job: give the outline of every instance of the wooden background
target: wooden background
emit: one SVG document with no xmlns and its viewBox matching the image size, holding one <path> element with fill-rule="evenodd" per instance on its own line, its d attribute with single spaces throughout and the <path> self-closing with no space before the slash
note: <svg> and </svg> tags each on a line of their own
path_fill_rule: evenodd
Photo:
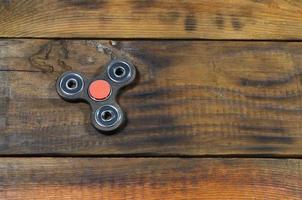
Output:
<svg viewBox="0 0 302 200">
<path fill-rule="evenodd" d="M 280 0 L 147 0 L 0 0 L 0 196 L 0 200 L 11 199 L 29 200 L 34 199 L 103 199 L 107 200 L 142 199 L 296 199 L 302 199 L 302 126 L 300 122 L 302 118 L 302 1 Z M 107 62 L 115 58 L 126 59 L 134 63 L 139 73 L 134 85 L 125 89 L 119 97 L 120 104 L 127 113 L 128 123 L 123 130 L 111 136 L 100 134 L 90 124 L 88 105 L 82 103 L 74 104 L 68 103 L 59 98 L 55 89 L 55 81 L 61 73 L 70 70 L 78 71 L 90 78 L 99 73 Z"/>
</svg>

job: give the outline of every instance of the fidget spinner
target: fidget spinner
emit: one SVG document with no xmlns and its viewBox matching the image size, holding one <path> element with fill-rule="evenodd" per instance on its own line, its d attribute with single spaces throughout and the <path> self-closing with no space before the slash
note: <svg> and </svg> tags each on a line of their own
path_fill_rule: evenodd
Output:
<svg viewBox="0 0 302 200">
<path fill-rule="evenodd" d="M 63 73 L 57 80 L 56 87 L 58 93 L 64 100 L 73 102 L 80 101 L 85 101 L 91 106 L 91 122 L 96 129 L 103 132 L 108 132 L 113 131 L 121 127 L 121 126 L 125 121 L 125 114 L 117 102 L 116 99 L 120 89 L 131 83 L 135 79 L 136 73 L 135 67 L 130 63 L 123 60 L 112 60 L 107 66 L 105 71 L 99 75 L 89 80 L 79 73 L 71 71 Z"/>
</svg>

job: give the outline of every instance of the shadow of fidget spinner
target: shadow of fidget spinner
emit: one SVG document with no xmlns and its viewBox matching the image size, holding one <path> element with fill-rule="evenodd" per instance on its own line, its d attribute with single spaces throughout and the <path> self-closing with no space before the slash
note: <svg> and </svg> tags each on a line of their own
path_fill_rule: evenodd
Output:
<svg viewBox="0 0 302 200">
<path fill-rule="evenodd" d="M 56 89 L 58 93 L 64 100 L 72 102 L 83 101 L 87 102 L 90 106 L 92 111 L 91 114 L 91 122 L 96 129 L 102 132 L 108 132 L 113 131 L 121 127 L 121 126 L 125 121 L 125 114 L 117 102 L 116 99 L 120 89 L 130 84 L 135 79 L 136 73 L 135 67 L 130 63 L 123 60 L 112 60 L 107 66 L 105 71 L 101 74 L 89 80 L 79 73 L 71 71 L 63 73 L 57 80 L 56 85 Z"/>
</svg>

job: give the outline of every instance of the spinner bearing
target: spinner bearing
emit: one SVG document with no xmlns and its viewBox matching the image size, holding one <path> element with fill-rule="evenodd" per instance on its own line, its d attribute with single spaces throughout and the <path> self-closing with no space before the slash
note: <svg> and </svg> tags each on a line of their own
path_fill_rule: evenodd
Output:
<svg viewBox="0 0 302 200">
<path fill-rule="evenodd" d="M 125 114 L 119 105 L 116 100 L 117 94 L 119 93 L 120 89 L 131 83 L 135 79 L 136 73 L 135 67 L 129 62 L 122 60 L 112 60 L 107 66 L 105 72 L 97 76 L 90 80 L 85 77 L 80 73 L 71 71 L 63 73 L 57 80 L 56 87 L 58 93 L 64 100 L 72 102 L 83 101 L 87 102 L 90 106 L 92 111 L 91 114 L 91 122 L 96 129 L 103 132 L 108 132 L 113 131 L 121 127 L 121 126 L 125 121 Z"/>
</svg>

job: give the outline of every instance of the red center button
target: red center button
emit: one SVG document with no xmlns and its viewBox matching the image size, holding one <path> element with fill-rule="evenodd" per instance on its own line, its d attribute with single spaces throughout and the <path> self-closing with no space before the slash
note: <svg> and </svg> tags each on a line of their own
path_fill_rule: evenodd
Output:
<svg viewBox="0 0 302 200">
<path fill-rule="evenodd" d="M 97 100 L 103 100 L 107 98 L 110 95 L 111 91 L 111 87 L 109 83 L 107 81 L 103 80 L 96 80 L 91 83 L 89 87 L 89 94 L 92 99 Z"/>
</svg>

